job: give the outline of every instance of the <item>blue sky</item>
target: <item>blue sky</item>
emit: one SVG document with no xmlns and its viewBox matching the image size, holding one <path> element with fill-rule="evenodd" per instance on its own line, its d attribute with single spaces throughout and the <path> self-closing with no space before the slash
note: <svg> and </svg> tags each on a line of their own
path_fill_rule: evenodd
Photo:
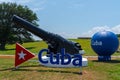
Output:
<svg viewBox="0 0 120 80">
<path fill-rule="evenodd" d="M 50 32 L 56 33 L 66 38 L 74 38 L 84 36 L 90 37 L 95 33 L 98 31 L 104 30 L 108 30 L 113 32 L 116 33 L 120 33 L 120 0 L 0 0 L 0 3 L 5 1 L 6 2 L 16 2 L 17 4 L 26 5 L 32 10 L 36 13 L 39 19 L 39 22 L 38 22 L 40 26 L 39 27 Z"/>
</svg>

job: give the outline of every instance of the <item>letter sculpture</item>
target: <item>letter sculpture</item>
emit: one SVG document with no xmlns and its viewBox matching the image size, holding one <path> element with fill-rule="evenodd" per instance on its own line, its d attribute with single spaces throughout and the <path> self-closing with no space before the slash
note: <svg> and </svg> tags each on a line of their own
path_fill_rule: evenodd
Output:
<svg viewBox="0 0 120 80">
<path fill-rule="evenodd" d="M 47 64 L 49 66 L 51 65 L 53 67 L 69 67 L 67 66 L 72 67 L 70 66 L 65 64 L 70 64 L 68 63 L 73 62 L 72 65 L 74 68 L 74 65 L 79 65 L 77 64 L 81 65 L 79 62 L 77 62 L 77 60 L 81 61 L 80 60 L 75 58 L 78 57 L 78 53 L 79 55 L 84 54 L 84 50 L 82 49 L 80 44 L 75 42 L 70 41 L 56 34 L 51 33 L 37 27 L 24 19 L 19 17 L 19 16 L 14 15 L 12 20 L 13 20 L 14 23 L 18 25 L 20 25 L 20 27 L 24 28 L 34 34 L 38 36 L 39 37 L 48 44 L 48 50 L 45 52 L 47 52 L 47 56 L 43 56 L 41 59 L 42 53 L 43 52 L 39 53 L 39 57 L 40 57 L 39 59 L 41 63 L 44 63 L 43 65 L 47 65 L 45 63 L 48 63 L 48 60 L 50 60 L 50 62 L 51 63 Z M 82 66 L 87 66 L 87 60 L 86 58 L 82 58 Z M 67 62 L 67 58 L 65 63 L 63 60 L 63 57 L 64 59 L 66 56 L 69 60 Z M 65 54 L 61 54 L 61 52 L 61 49 L 65 49 L 66 50 L 62 50 L 62 51 L 66 51 L 64 52 L 62 52 L 63 53 L 67 53 Z M 53 59 L 55 59 L 51 56 L 55 56 L 56 58 L 56 59 L 54 62 Z M 61 64 L 59 64 L 58 58 L 61 62 Z M 53 53 L 52 55 L 49 53 Z M 60 55 L 61 57 L 61 58 L 59 57 Z M 52 64 L 57 64 L 55 65 Z M 79 58 L 81 58 L 80 56 Z M 77 63 L 75 63 L 76 61 Z"/>
</svg>

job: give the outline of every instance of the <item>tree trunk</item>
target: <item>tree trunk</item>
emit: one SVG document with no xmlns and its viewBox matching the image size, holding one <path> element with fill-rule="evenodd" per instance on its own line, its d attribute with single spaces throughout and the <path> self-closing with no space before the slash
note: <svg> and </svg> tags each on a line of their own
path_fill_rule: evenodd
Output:
<svg viewBox="0 0 120 80">
<path fill-rule="evenodd" d="M 0 46 L 0 50 L 5 50 L 5 47 L 6 43 L 1 43 Z"/>
</svg>

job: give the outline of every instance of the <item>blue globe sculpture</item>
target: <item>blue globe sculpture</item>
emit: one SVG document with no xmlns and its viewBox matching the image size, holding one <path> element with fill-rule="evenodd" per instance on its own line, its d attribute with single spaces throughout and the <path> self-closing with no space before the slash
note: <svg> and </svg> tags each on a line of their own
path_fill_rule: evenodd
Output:
<svg viewBox="0 0 120 80">
<path fill-rule="evenodd" d="M 117 50 L 119 46 L 119 42 L 118 38 L 113 32 L 107 31 L 102 31 L 95 33 L 92 38 L 91 41 L 91 46 L 94 51 L 98 54 L 98 60 L 101 61 L 106 61 L 111 60 L 111 55 Z"/>
</svg>

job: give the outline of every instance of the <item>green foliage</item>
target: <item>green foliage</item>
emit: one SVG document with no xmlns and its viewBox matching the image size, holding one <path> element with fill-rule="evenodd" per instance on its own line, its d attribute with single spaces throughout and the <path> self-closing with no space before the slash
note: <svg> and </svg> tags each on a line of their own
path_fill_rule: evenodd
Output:
<svg viewBox="0 0 120 80">
<path fill-rule="evenodd" d="M 116 34 L 118 38 L 119 36 L 120 38 L 120 34 Z"/>
<path fill-rule="evenodd" d="M 13 43 L 17 42 L 15 41 L 22 43 L 23 41 L 21 40 L 31 41 L 33 40 L 32 37 L 31 33 L 22 28 L 19 27 L 14 25 L 12 22 L 12 19 L 13 15 L 17 15 L 23 18 L 36 25 L 38 25 L 36 22 L 38 19 L 35 13 L 26 6 L 18 5 L 15 3 L 6 3 L 2 2 L 4 3 L 0 3 L 0 49 L 5 49 L 6 42 L 7 43 L 11 43 L 9 44 Z"/>
</svg>

